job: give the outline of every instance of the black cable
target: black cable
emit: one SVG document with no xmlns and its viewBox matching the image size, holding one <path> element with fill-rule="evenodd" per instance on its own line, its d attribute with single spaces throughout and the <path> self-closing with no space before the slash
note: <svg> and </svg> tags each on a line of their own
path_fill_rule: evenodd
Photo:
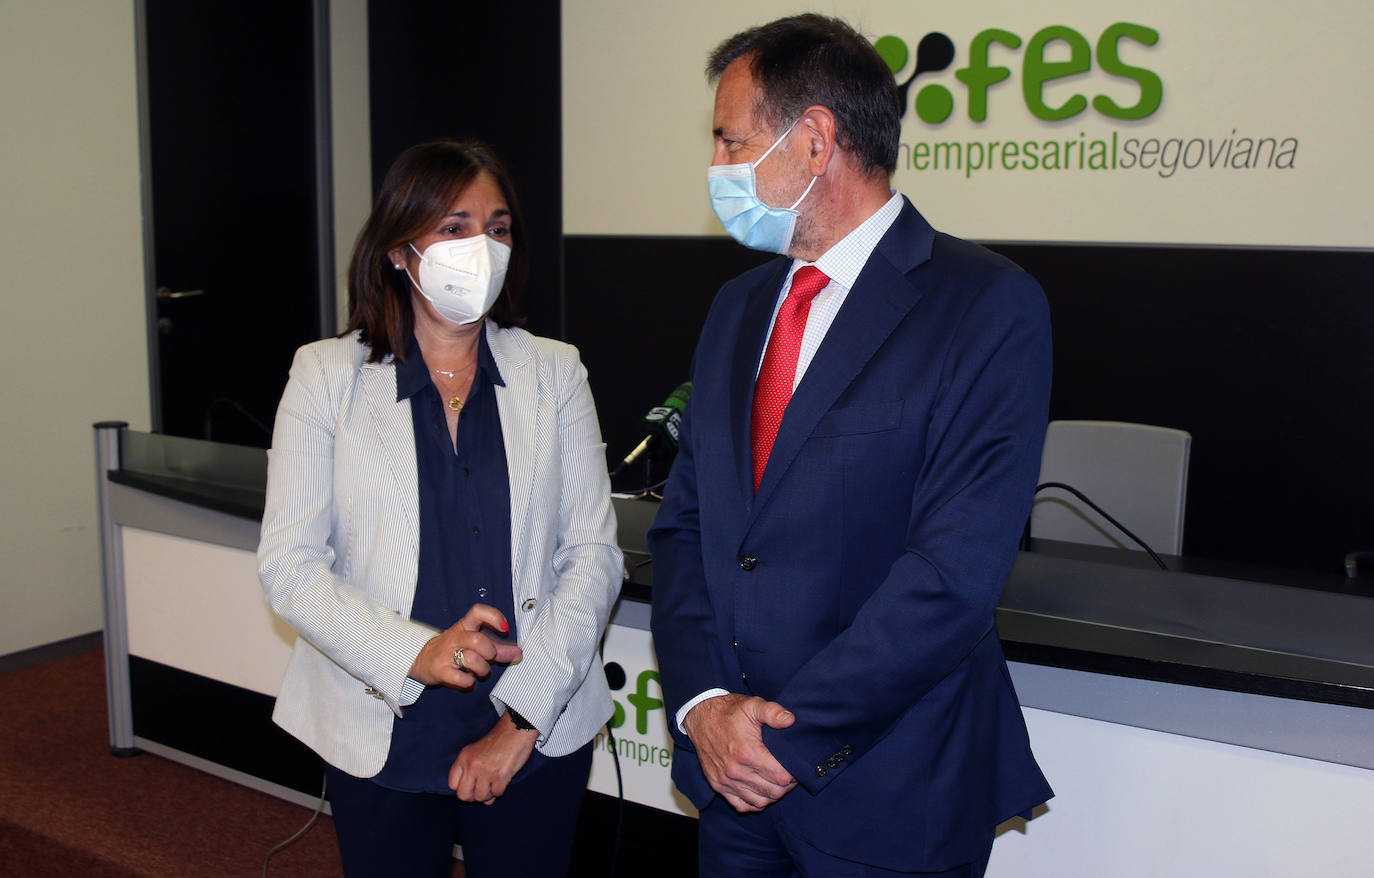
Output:
<svg viewBox="0 0 1374 878">
<path fill-rule="evenodd" d="M 1034 493 L 1038 495 L 1042 490 L 1049 488 L 1056 488 L 1068 491 L 1095 511 L 1118 530 L 1137 544 L 1151 557 L 1161 570 L 1170 570 L 1160 557 L 1140 538 L 1111 516 L 1079 490 L 1062 482 L 1046 482 L 1036 486 Z M 1029 520 L 1026 527 L 1029 534 Z"/>
<path fill-rule="evenodd" d="M 264 860 L 262 876 L 267 878 L 269 864 L 271 857 L 303 836 L 313 825 L 321 813 L 326 800 L 327 786 L 327 774 L 323 781 L 319 800 L 313 813 L 307 822 L 294 834 L 289 838 L 273 847 L 267 854 Z"/>
<path fill-rule="evenodd" d="M 622 774 L 618 756 L 618 746 L 608 721 L 606 725 L 607 738 L 610 747 L 617 778 L 617 793 L 618 801 L 617 805 L 616 828 L 613 842 L 610 878 L 615 878 L 618 868 L 618 861 L 622 835 L 625 800 Z"/>
<path fill-rule="evenodd" d="M 203 438 L 208 441 L 212 441 L 212 432 L 216 409 L 222 405 L 227 406 L 240 415 L 265 436 L 270 438 L 272 434 L 272 428 L 257 418 L 247 408 L 229 397 L 221 396 L 214 398 L 207 408 L 203 420 Z"/>
<path fill-rule="evenodd" d="M 616 827 L 612 850 L 612 856 L 609 876 L 613 878 L 617 874 L 622 832 L 625 801 L 623 779 L 618 756 L 618 747 L 608 719 L 605 727 L 617 778 L 617 806 Z M 598 653 L 605 673 L 605 660 L 604 653 L 606 634 L 603 633 L 599 646 Z"/>
</svg>

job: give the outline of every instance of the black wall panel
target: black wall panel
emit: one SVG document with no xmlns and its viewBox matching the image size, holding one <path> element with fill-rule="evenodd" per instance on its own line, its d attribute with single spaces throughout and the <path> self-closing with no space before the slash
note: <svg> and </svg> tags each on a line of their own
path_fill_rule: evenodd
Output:
<svg viewBox="0 0 1374 878">
<path fill-rule="evenodd" d="M 1346 551 L 1374 546 L 1374 456 L 1369 452 L 1374 416 L 1368 397 L 1374 381 L 1371 335 L 1374 331 L 1374 253 L 1295 250 L 1020 245 L 996 247 L 1040 279 L 1051 302 L 1056 353 L 1051 417 L 1126 420 L 1187 429 L 1193 436 L 1185 541 L 1185 554 L 1339 573 Z"/>
<path fill-rule="evenodd" d="M 568 306 L 567 340 L 579 346 L 589 377 L 610 459 L 617 463 L 644 437 L 640 419 L 651 408 L 661 404 L 680 382 L 687 380 L 698 336 L 716 289 L 726 280 L 771 258 L 723 238 L 570 236 L 565 239 L 565 283 Z M 614 482 L 615 488 L 629 490 L 643 485 L 643 471 L 636 467 Z M 667 460 L 655 462 L 654 477 L 666 477 Z"/>
<path fill-rule="evenodd" d="M 511 170 L 529 229 L 533 260 L 524 309 L 533 332 L 558 337 L 564 335 L 561 288 L 561 53 L 560 4 L 555 0 L 533 0 L 517 6 L 419 1 L 406 3 L 369 3 L 370 120 L 374 194 L 395 156 L 411 145 L 436 138 L 479 139 L 489 143 Z"/>
<path fill-rule="evenodd" d="M 1338 573 L 1346 550 L 1374 547 L 1374 456 L 1368 451 L 1374 423 L 1369 397 L 1374 371 L 1369 338 L 1374 329 L 1374 253 L 1111 246 L 1005 245 L 994 247 L 1029 270 L 1044 286 L 1051 305 L 1056 351 L 1051 417 L 1136 421 L 1186 429 L 1194 435 L 1184 553 L 1196 556 Z M 622 456 L 642 437 L 638 419 L 686 377 L 699 328 L 719 283 L 767 258 L 721 238 L 572 237 L 565 240 L 569 339 L 582 347 L 612 459 Z M 642 480 L 631 472 L 616 483 L 626 489 Z"/>
</svg>

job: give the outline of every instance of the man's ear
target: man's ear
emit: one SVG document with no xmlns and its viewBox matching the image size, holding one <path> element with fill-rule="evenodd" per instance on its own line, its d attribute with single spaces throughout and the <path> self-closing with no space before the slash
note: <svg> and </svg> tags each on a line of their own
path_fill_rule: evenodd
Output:
<svg viewBox="0 0 1374 878">
<path fill-rule="evenodd" d="M 806 139 L 808 170 L 812 176 L 820 176 L 824 175 L 837 148 L 835 118 L 831 110 L 823 105 L 813 105 L 804 111 L 798 123 Z"/>
</svg>

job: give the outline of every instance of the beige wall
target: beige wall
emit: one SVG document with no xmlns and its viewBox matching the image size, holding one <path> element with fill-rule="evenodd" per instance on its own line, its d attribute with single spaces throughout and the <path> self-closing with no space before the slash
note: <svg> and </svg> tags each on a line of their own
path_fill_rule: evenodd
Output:
<svg viewBox="0 0 1374 878">
<path fill-rule="evenodd" d="M 1374 56 L 1366 45 L 1374 10 L 1369 0 L 1324 0 L 1302 6 L 1235 0 L 1058 0 L 1053 4 L 1008 0 L 934 4 L 895 0 L 700 0 L 694 3 L 648 3 L 641 0 L 563 0 L 562 105 L 562 127 L 563 233 L 567 235 L 723 235 L 706 196 L 706 168 L 711 159 L 713 92 L 702 71 L 711 48 L 735 31 L 808 8 L 842 16 L 869 38 L 895 37 L 914 54 L 922 36 L 935 29 L 952 38 L 957 55 L 948 69 L 916 79 L 909 101 L 929 86 L 952 94 L 957 112 L 934 126 L 905 114 L 893 187 L 907 194 L 935 228 L 973 240 L 1374 248 L 1374 176 L 1367 169 L 1369 119 L 1374 118 L 1374 90 L 1353 84 L 1374 80 Z M 1154 47 L 1129 39 L 1118 42 L 1119 60 L 1160 76 L 1164 99 L 1155 113 L 1138 120 L 1113 120 L 1092 107 L 1070 119 L 1051 122 L 1034 117 L 1021 95 L 1031 37 L 1051 25 L 1070 27 L 1092 46 L 1116 22 L 1133 22 L 1159 32 Z M 957 78 L 977 34 L 995 26 L 1025 40 L 1017 50 L 997 43 L 989 50 L 990 63 L 1010 70 L 1009 79 L 991 88 L 985 121 L 970 120 L 968 90 Z M 1049 105 L 1102 96 L 1131 107 L 1141 94 L 1135 81 L 1104 71 L 1100 51 L 1092 49 L 1090 71 L 1043 84 Z M 608 152 L 609 132 L 629 131 L 634 147 Z M 1068 44 L 1057 39 L 1045 50 L 1050 61 L 1067 59 Z M 897 75 L 903 82 L 916 68 L 911 56 Z M 1059 159 L 1041 162 L 1051 143 Z M 1159 153 L 1140 159 L 1151 140 Z M 1243 146 L 1268 137 L 1270 146 Z"/>
<path fill-rule="evenodd" d="M 336 273 L 338 326 L 341 330 L 347 321 L 347 268 L 355 239 L 371 207 L 371 172 L 367 11 L 367 0 L 331 0 L 331 74 Z"/>
<path fill-rule="evenodd" d="M 6 132 L 0 138 L 0 297 L 7 323 L 7 376 L 0 384 L 4 447 L 0 462 L 0 655 L 95 631 L 103 625 L 91 423 L 103 419 L 122 420 L 143 431 L 150 426 L 141 207 L 134 0 L 65 0 L 61 4 L 21 0 L 0 0 L 0 114 Z M 337 252 L 340 269 L 340 315 L 345 295 L 341 276 L 355 236 L 370 205 L 366 0 L 331 0 Z"/>
<path fill-rule="evenodd" d="M 149 421 L 133 3 L 69 0 L 60 4 L 0 0 L 0 114 L 6 132 L 0 138 L 0 296 L 6 321 L 6 377 L 0 384 L 4 445 L 0 471 L 0 655 L 89 632 L 102 626 L 92 422 L 117 418 L 145 430 Z"/>
</svg>

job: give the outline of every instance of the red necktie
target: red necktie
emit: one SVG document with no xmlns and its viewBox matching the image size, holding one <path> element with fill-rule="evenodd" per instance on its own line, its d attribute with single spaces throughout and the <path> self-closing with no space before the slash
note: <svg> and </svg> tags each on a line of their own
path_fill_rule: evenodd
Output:
<svg viewBox="0 0 1374 878">
<path fill-rule="evenodd" d="M 813 266 L 804 266 L 793 275 L 791 287 L 777 314 L 758 375 L 752 409 L 751 425 L 754 489 L 757 491 L 787 405 L 792 394 L 798 356 L 812 300 L 829 283 L 829 278 Z"/>
</svg>

